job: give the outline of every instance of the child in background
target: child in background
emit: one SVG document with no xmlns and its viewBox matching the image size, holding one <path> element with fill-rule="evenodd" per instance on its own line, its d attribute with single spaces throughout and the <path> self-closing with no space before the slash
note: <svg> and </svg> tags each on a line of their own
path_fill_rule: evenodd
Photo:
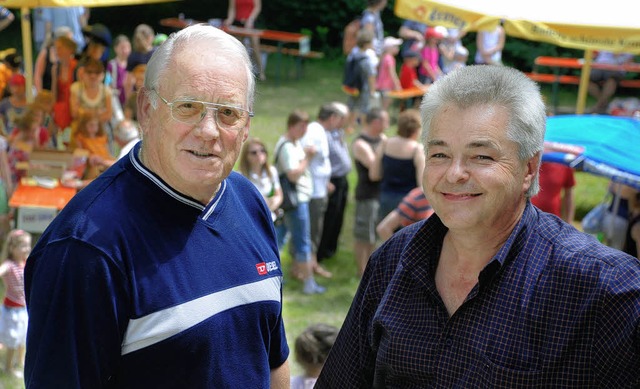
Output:
<svg viewBox="0 0 640 389">
<path fill-rule="evenodd" d="M 465 66 L 468 59 L 469 52 L 468 49 L 463 46 L 458 46 L 455 51 L 454 58 L 453 62 L 451 63 L 447 73 L 449 73 L 457 69 L 461 68 Z"/>
<path fill-rule="evenodd" d="M 56 149 L 57 127 L 53 119 L 53 113 L 55 101 L 55 97 L 51 91 L 43 89 L 36 95 L 32 104 L 33 107 L 36 107 L 42 111 L 43 115 L 43 127 L 47 129 L 52 146 Z"/>
<path fill-rule="evenodd" d="M 443 31 L 446 32 L 446 29 L 443 30 L 436 27 L 429 27 L 425 34 L 425 45 L 423 48 L 421 53 L 422 61 L 419 72 L 419 77 L 423 83 L 429 84 L 434 82 L 443 76 L 443 73 L 439 65 L 440 53 L 439 43 L 444 37 Z"/>
<path fill-rule="evenodd" d="M 84 113 L 80 115 L 78 122 L 78 131 L 75 137 L 75 143 L 76 147 L 89 151 L 89 163 L 84 179 L 91 180 L 96 178 L 104 169 L 112 164 L 114 159 L 109 150 L 108 138 L 106 132 L 102 123 L 96 115 L 91 113 Z"/>
<path fill-rule="evenodd" d="M 320 323 L 309 326 L 295 339 L 295 357 L 297 362 L 304 369 L 304 374 L 291 377 L 291 389 L 311 389 L 313 388 L 337 336 L 339 331 L 336 327 Z"/>
<path fill-rule="evenodd" d="M 420 62 L 420 54 L 414 51 L 409 51 L 405 53 L 400 72 L 400 81 L 402 89 L 420 88 L 426 92 L 428 86 L 419 81 L 417 72 L 417 68 Z M 417 107 L 418 99 L 411 98 L 401 102 L 401 111 L 406 107 Z"/>
<path fill-rule="evenodd" d="M 16 126 L 11 133 L 8 140 L 9 144 L 7 157 L 11 172 L 12 178 L 12 182 L 11 186 L 15 188 L 22 177 L 25 175 L 26 171 L 19 168 L 19 163 L 29 161 L 29 153 L 35 148 L 51 148 L 51 143 L 48 130 L 43 125 L 43 120 L 44 114 L 42 109 L 32 104 L 31 104 L 19 118 L 16 123 Z"/>
<path fill-rule="evenodd" d="M 32 247 L 32 237 L 30 233 L 19 229 L 9 232 L 2 251 L 1 258 L 0 272 L 5 288 L 5 293 L 0 320 L 0 341 L 7 349 L 6 358 L 4 368 L 5 373 L 10 373 L 18 377 L 22 378 L 22 371 L 18 369 L 23 365 L 24 359 L 28 317 L 26 307 L 24 284 L 24 268 Z"/>
<path fill-rule="evenodd" d="M 128 37 L 124 35 L 119 35 L 115 38 L 113 46 L 116 56 L 107 62 L 105 83 L 111 87 L 113 93 L 117 93 L 119 102 L 122 107 L 125 103 L 125 81 L 127 73 L 126 69 L 127 65 L 127 61 L 132 49 L 130 41 Z"/>
<path fill-rule="evenodd" d="M 382 107 L 387 110 L 392 100 L 385 94 L 389 91 L 402 89 L 396 67 L 396 60 L 395 58 L 398 54 L 402 43 L 402 39 L 391 37 L 385 37 L 383 44 L 383 52 L 378 72 L 376 89 L 382 94 Z"/>
<path fill-rule="evenodd" d="M 356 74 L 360 81 L 361 87 L 355 91 L 345 90 L 349 95 L 347 105 L 349 109 L 349 116 L 347 126 L 348 129 L 353 129 L 358 121 L 362 123 L 371 106 L 371 100 L 376 98 L 377 94 L 376 87 L 377 68 L 379 64 L 379 60 L 373 48 L 373 32 L 363 29 L 358 32 L 357 39 L 357 44 L 352 50 L 347 58 L 347 62 L 355 61 L 357 69 Z"/>
<path fill-rule="evenodd" d="M 112 118 L 113 113 L 112 106 L 112 94 L 111 89 L 103 83 L 105 75 L 105 68 L 101 61 L 93 59 L 88 59 L 85 64 L 80 80 L 72 84 L 70 101 L 71 113 L 73 120 L 69 147 L 73 149 L 76 145 L 73 144 L 76 138 L 79 117 L 85 113 L 90 113 L 98 116 L 99 120 L 103 125 L 107 125 Z"/>
<path fill-rule="evenodd" d="M 17 121 L 16 126 L 12 131 L 9 137 L 9 144 L 10 148 L 15 146 L 19 142 L 27 144 L 33 148 L 47 148 L 51 146 L 49 133 L 44 124 L 46 114 L 43 107 L 32 103 Z"/>
</svg>

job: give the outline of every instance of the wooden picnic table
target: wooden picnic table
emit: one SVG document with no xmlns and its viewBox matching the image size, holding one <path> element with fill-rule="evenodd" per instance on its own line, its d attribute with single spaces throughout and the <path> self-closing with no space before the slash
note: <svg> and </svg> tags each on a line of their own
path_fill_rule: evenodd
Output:
<svg viewBox="0 0 640 389">
<path fill-rule="evenodd" d="M 543 66 L 555 68 L 582 69 L 584 62 L 582 58 L 553 57 L 549 56 L 540 56 L 535 58 L 534 64 L 538 66 Z M 618 65 L 612 64 L 605 64 L 593 62 L 590 66 L 594 69 L 633 72 L 640 73 L 640 63 L 632 62 Z"/>
<path fill-rule="evenodd" d="M 276 75 L 276 84 L 279 84 L 281 69 L 282 57 L 286 49 L 284 45 L 291 44 L 296 44 L 295 54 L 297 62 L 296 66 L 297 70 L 297 78 L 301 77 L 302 69 L 302 59 L 305 58 L 310 51 L 310 40 L 309 36 L 298 33 L 274 30 L 260 29 L 253 29 L 235 26 L 220 27 L 223 31 L 240 38 L 258 37 L 262 41 L 272 41 L 276 43 L 275 50 L 277 55 L 278 67 Z M 205 22 L 190 19 L 178 18 L 165 18 L 160 20 L 160 25 L 177 29 L 181 29 L 191 25 Z M 291 53 L 291 50 L 286 51 Z"/>
<path fill-rule="evenodd" d="M 573 70 L 582 69 L 585 61 L 581 58 L 543 56 L 535 57 L 533 72 L 527 74 L 531 79 L 537 82 L 552 84 L 552 102 L 554 113 L 557 113 L 559 86 L 561 84 L 580 85 L 580 77 L 576 75 L 560 73 L 564 69 Z M 591 68 L 594 69 L 640 73 L 640 63 L 631 62 L 618 65 L 614 64 L 605 64 L 592 62 Z M 620 87 L 633 88 L 640 88 L 640 79 L 625 79 L 620 82 Z M 538 72 L 538 67 L 547 67 L 553 69 L 552 73 L 542 73 Z"/>
</svg>

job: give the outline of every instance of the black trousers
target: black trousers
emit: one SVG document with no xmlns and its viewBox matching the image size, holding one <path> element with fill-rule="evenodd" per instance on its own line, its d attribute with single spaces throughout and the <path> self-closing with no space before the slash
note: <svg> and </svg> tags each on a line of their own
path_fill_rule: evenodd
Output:
<svg viewBox="0 0 640 389">
<path fill-rule="evenodd" d="M 338 242 L 343 223 L 345 209 L 347 204 L 349 185 L 346 175 L 341 177 L 332 177 L 330 181 L 335 188 L 334 192 L 330 194 L 328 201 L 327 209 L 325 213 L 323 230 L 321 239 L 317 254 L 318 261 L 334 256 L 337 250 Z"/>
</svg>

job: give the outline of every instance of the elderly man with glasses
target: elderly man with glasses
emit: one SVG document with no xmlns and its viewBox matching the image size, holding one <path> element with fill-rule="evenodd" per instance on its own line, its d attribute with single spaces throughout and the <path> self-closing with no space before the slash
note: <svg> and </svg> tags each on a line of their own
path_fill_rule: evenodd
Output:
<svg viewBox="0 0 640 389">
<path fill-rule="evenodd" d="M 147 387 L 160 388 L 261 387 L 289 387 L 288 349 L 282 319 L 282 274 L 270 213 L 255 186 L 232 169 L 248 136 L 255 84 L 247 51 L 237 40 L 214 27 L 199 25 L 187 28 L 170 37 L 153 55 L 147 66 L 145 84 L 138 96 L 138 117 L 143 140 L 130 152 L 74 197 L 44 233 L 35 248 L 25 271 L 25 286 L 30 317 L 25 375 L 27 387 Z"/>
</svg>

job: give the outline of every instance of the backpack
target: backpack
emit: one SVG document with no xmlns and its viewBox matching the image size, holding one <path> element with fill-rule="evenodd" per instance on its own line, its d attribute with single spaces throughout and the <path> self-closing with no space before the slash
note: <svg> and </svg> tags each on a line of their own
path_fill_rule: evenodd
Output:
<svg viewBox="0 0 640 389">
<path fill-rule="evenodd" d="M 361 27 L 361 16 L 357 16 L 345 26 L 343 33 L 343 54 L 347 56 L 356 45 L 357 39 L 357 34 Z"/>
<path fill-rule="evenodd" d="M 366 54 L 360 53 L 349 57 L 348 58 L 345 65 L 342 84 L 349 89 L 361 91 L 366 78 L 363 69 L 362 61 L 368 58 L 367 57 Z"/>
</svg>

